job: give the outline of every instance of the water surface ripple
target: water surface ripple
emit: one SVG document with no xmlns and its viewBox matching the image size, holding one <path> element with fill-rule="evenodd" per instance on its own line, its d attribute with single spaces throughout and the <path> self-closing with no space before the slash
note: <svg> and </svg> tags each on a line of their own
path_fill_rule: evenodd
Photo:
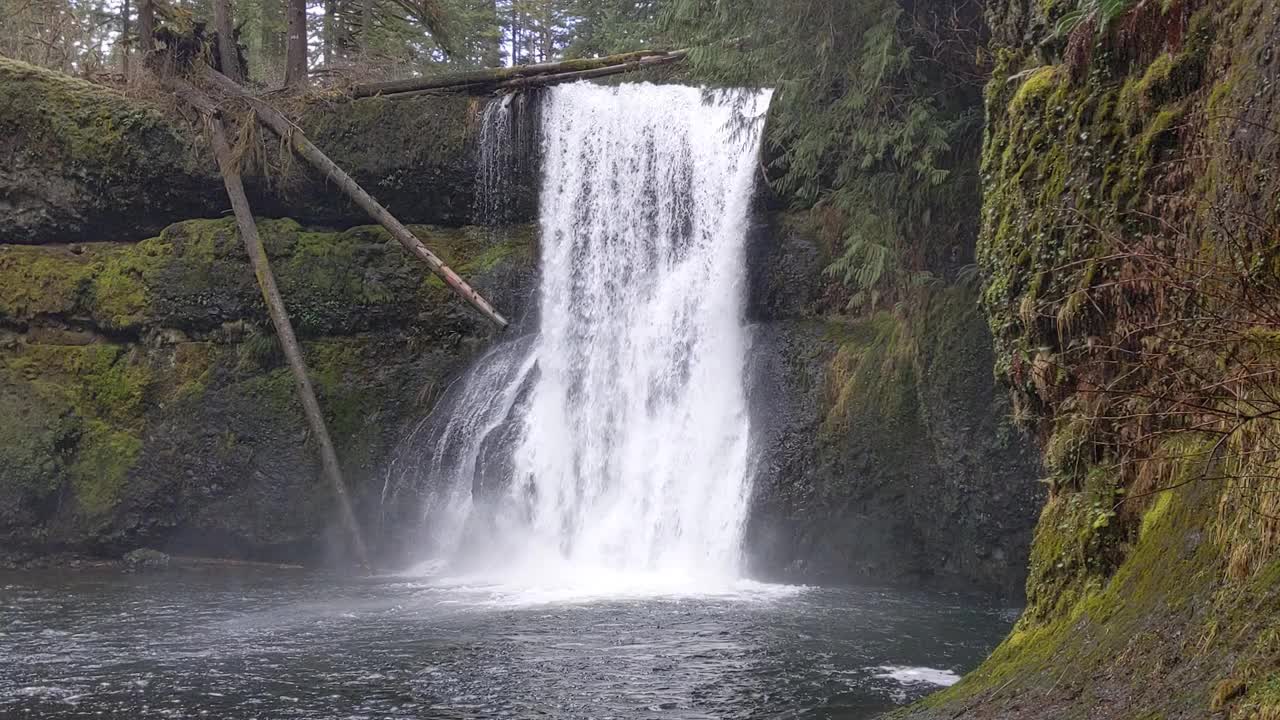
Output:
<svg viewBox="0 0 1280 720">
<path fill-rule="evenodd" d="M 792 589 L 744 584 L 739 591 L 697 596 L 594 598 L 410 577 L 343 579 L 319 574 L 257 571 L 129 576 L 103 572 L 0 574 L 0 717 L 241 718 L 683 718 L 866 718 L 937 688 L 927 683 L 973 667 L 1008 628 L 1012 615 L 959 597 L 870 590 Z"/>
</svg>

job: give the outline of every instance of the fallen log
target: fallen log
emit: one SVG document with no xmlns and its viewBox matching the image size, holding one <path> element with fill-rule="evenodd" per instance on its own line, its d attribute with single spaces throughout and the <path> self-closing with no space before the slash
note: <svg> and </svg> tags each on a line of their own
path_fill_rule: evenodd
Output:
<svg viewBox="0 0 1280 720">
<path fill-rule="evenodd" d="M 511 79 L 498 84 L 495 89 L 501 90 L 550 85 L 609 76 L 637 71 L 681 61 L 687 57 L 688 51 L 683 50 L 644 58 L 624 63 L 586 70 L 557 73 Z"/>
<path fill-rule="evenodd" d="M 630 72 L 682 61 L 688 56 L 688 50 L 670 51 L 640 51 L 598 58 L 568 60 L 559 62 L 491 69 L 432 77 L 383 82 L 356 84 L 347 94 L 353 99 L 383 95 L 412 95 L 430 93 L 485 94 L 507 89 L 554 84 Z"/>
<path fill-rule="evenodd" d="M 492 305 L 433 253 L 406 227 L 306 137 L 299 129 L 277 110 L 212 68 L 204 67 L 201 71 L 202 78 L 228 95 L 247 102 L 254 111 L 259 121 L 288 143 L 293 150 L 335 184 L 375 221 L 382 226 L 413 255 L 426 263 L 453 291 L 501 329 L 505 329 L 509 323 Z"/>
<path fill-rule="evenodd" d="M 213 147 L 235 218 L 270 317 L 295 383 L 308 425 L 319 446 L 323 471 L 335 495 L 342 523 L 350 539 L 355 558 L 362 566 L 368 567 L 367 551 L 352 506 L 335 449 L 314 390 L 302 352 L 259 235 L 244 189 L 236 159 L 227 140 L 223 124 L 217 113 L 207 113 L 208 102 L 197 106 L 206 113 Z"/>
</svg>

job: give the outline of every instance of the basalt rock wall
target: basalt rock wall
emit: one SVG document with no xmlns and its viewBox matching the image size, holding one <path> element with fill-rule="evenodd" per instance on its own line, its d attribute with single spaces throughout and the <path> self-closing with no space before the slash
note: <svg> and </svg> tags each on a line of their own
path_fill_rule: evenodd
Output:
<svg viewBox="0 0 1280 720">
<path fill-rule="evenodd" d="M 823 271 L 830 260 L 807 213 L 761 218 L 749 246 L 751 285 L 749 313 L 753 326 L 751 391 L 759 451 L 755 503 L 748 534 L 750 559 L 757 573 L 791 582 L 888 584 L 980 591 L 1016 601 L 1021 595 L 1031 531 L 1043 494 L 1034 446 L 1012 423 L 1006 394 L 993 377 L 991 339 L 973 287 L 961 284 L 936 288 L 913 309 L 850 317 L 831 311 L 831 283 Z"/>
</svg>

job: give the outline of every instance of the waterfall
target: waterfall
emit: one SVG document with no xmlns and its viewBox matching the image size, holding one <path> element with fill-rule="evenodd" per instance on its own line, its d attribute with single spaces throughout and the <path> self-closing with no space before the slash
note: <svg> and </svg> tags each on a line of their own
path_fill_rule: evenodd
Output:
<svg viewBox="0 0 1280 720">
<path fill-rule="evenodd" d="M 481 114 L 478 132 L 476 154 L 476 187 L 473 210 L 479 223 L 497 229 L 520 218 L 532 203 L 522 190 L 532 184 L 528 181 L 533 169 L 534 146 L 539 138 L 538 111 L 541 93 L 536 92 L 507 95 L 487 103 Z"/>
<path fill-rule="evenodd" d="M 607 87 L 581 83 L 553 88 L 541 100 L 541 279 L 539 323 L 533 336 L 497 347 L 462 379 L 413 443 L 418 460 L 393 470 L 421 482 L 431 552 L 461 566 L 487 568 L 528 579 L 650 577 L 674 584 L 726 582 L 737 577 L 751 484 L 750 424 L 744 380 L 749 339 L 744 323 L 744 240 L 768 92 L 705 93 L 697 88 L 635 84 Z"/>
</svg>

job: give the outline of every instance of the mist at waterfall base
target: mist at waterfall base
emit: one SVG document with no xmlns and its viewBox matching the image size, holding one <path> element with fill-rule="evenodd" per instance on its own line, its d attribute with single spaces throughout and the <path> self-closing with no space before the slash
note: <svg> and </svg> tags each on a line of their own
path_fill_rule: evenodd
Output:
<svg viewBox="0 0 1280 720">
<path fill-rule="evenodd" d="M 419 561 L 404 572 L 364 578 L 318 572 L 245 568 L 128 575 L 110 571 L 0 573 L 0 718 L 237 718 L 595 719 L 870 718 L 946 685 L 979 662 L 1009 629 L 1015 614 L 970 598 L 914 592 L 768 585 L 744 579 L 740 560 L 752 477 L 752 426 L 744 377 L 752 337 L 743 323 L 743 239 L 767 93 L 722 94 L 710 100 L 691 88 L 572 85 L 548 91 L 537 107 L 543 185 L 541 298 L 536 312 L 443 394 L 436 411 L 408 436 L 387 477 L 382 507 L 415 518 L 404 539 Z M 489 141 L 535 139 L 508 115 L 520 106 L 499 101 L 485 109 L 481 171 L 508 168 L 514 149 Z M 484 178 L 492 193 L 480 209 L 498 222 L 508 219 L 502 174 Z"/>
<path fill-rule="evenodd" d="M 537 322 L 530 336 L 505 343 L 481 359 L 407 445 L 388 485 L 421 487 L 419 497 L 392 497 L 389 502 L 421 503 L 423 568 L 463 576 L 465 583 L 492 582 L 565 597 L 787 591 L 754 586 L 740 576 L 742 539 L 751 487 L 751 429 L 745 383 L 749 336 L 743 322 L 746 230 L 769 91 L 722 92 L 710 98 L 694 87 L 642 85 L 604 87 L 583 83 L 555 88 L 541 97 L 541 280 Z M 519 126 L 507 101 L 495 101 L 485 111 L 481 134 L 481 210 L 501 218 L 512 135 Z"/>
</svg>

